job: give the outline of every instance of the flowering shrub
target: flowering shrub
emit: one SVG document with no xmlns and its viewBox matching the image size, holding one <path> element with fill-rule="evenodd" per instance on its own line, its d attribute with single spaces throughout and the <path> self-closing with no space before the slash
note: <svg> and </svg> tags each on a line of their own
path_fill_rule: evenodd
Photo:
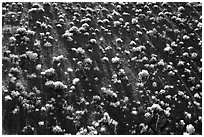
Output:
<svg viewBox="0 0 204 137">
<path fill-rule="evenodd" d="M 61 90 L 67 89 L 67 86 L 65 85 L 60 81 L 56 81 L 55 83 L 54 81 L 54 88 L 56 89 L 60 89 L 58 90 L 63 89 Z"/>
<path fill-rule="evenodd" d="M 150 75 L 148 71 L 146 70 L 142 70 L 142 71 L 138 73 L 139 79 L 141 79 L 143 82 L 148 79 Z"/>
<path fill-rule="evenodd" d="M 120 60 L 120 58 L 116 57 L 115 57 L 110 60 L 114 63 L 118 63 Z"/>
<path fill-rule="evenodd" d="M 56 125 L 58 126 L 53 127 L 53 129 L 52 129 L 55 134 L 59 134 L 63 132 L 63 131 L 60 126 Z"/>
<path fill-rule="evenodd" d="M 36 53 L 31 52 L 33 51 L 27 51 L 26 54 L 29 58 L 30 59 L 34 61 L 37 60 L 38 56 L 38 54 Z"/>
<path fill-rule="evenodd" d="M 106 94 L 112 96 L 117 97 L 117 94 L 115 93 L 111 90 L 104 87 L 102 87 L 101 90 Z"/>
<path fill-rule="evenodd" d="M 190 124 L 186 126 L 186 130 L 188 134 L 193 134 L 195 131 L 195 129 L 193 125 L 191 124 Z"/>
</svg>

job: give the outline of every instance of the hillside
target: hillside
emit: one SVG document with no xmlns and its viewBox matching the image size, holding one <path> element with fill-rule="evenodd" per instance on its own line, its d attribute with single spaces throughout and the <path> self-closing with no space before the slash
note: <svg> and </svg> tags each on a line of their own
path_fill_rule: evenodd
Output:
<svg viewBox="0 0 204 137">
<path fill-rule="evenodd" d="M 125 3 L 95 3 L 79 3 L 75 2 L 69 3 L 55 2 L 33 3 L 29 2 L 25 3 L 18 2 L 14 3 L 4 2 L 2 6 L 2 98 L 3 134 L 52 135 L 50 134 L 105 135 L 181 135 L 185 134 L 202 135 L 202 7 L 201 3 L 175 2 L 153 3 L 149 2 Z"/>
</svg>

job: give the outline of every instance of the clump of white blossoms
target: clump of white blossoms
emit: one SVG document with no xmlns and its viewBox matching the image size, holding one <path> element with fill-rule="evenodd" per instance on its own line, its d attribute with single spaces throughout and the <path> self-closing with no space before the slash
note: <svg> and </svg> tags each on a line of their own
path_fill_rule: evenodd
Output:
<svg viewBox="0 0 204 137">
<path fill-rule="evenodd" d="M 32 36 L 35 35 L 36 32 L 31 30 L 27 30 L 27 34 Z"/>
<path fill-rule="evenodd" d="M 36 70 L 41 70 L 42 69 L 42 65 L 40 64 L 39 64 L 36 66 Z"/>
<path fill-rule="evenodd" d="M 133 24 L 137 24 L 138 23 L 138 19 L 137 18 L 133 18 L 131 22 Z"/>
<path fill-rule="evenodd" d="M 113 23 L 115 28 L 116 27 L 122 24 L 118 21 L 114 21 Z"/>
<path fill-rule="evenodd" d="M 90 39 L 90 43 L 95 44 L 96 43 L 96 39 Z"/>
<path fill-rule="evenodd" d="M 156 110 L 161 111 L 163 110 L 159 104 L 153 104 L 152 106 L 147 108 L 148 110 L 152 111 Z"/>
<path fill-rule="evenodd" d="M 167 45 L 164 49 L 165 52 L 169 52 L 173 50 L 170 46 Z"/>
<path fill-rule="evenodd" d="M 129 45 L 134 46 L 136 45 L 135 41 L 131 41 L 129 44 Z"/>
<path fill-rule="evenodd" d="M 12 37 L 9 38 L 10 43 L 12 43 L 16 42 L 16 38 L 12 36 Z"/>
<path fill-rule="evenodd" d="M 184 35 L 183 38 L 185 40 L 190 39 L 190 37 L 188 35 Z"/>
<path fill-rule="evenodd" d="M 146 112 L 144 115 L 146 119 L 148 119 L 152 117 L 151 114 L 152 113 Z"/>
<path fill-rule="evenodd" d="M 78 47 L 77 50 L 78 53 L 84 54 L 85 52 L 85 51 L 82 47 Z"/>
<path fill-rule="evenodd" d="M 13 60 L 18 59 L 18 55 L 12 54 L 10 54 L 10 59 Z"/>
<path fill-rule="evenodd" d="M 54 68 L 50 68 L 48 69 L 43 72 L 40 73 L 43 75 L 45 75 L 50 76 L 54 74 L 55 74 L 55 69 Z"/>
<path fill-rule="evenodd" d="M 139 79 L 142 79 L 140 80 L 146 79 L 147 80 L 150 75 L 148 71 L 147 70 L 143 70 L 138 73 Z"/>
<path fill-rule="evenodd" d="M 133 47 L 132 50 L 134 52 L 141 52 L 142 51 L 142 47 L 140 46 L 138 47 Z"/>
<path fill-rule="evenodd" d="M 73 72 L 73 69 L 71 68 L 67 68 L 68 73 L 69 72 Z"/>
<path fill-rule="evenodd" d="M 39 126 L 43 126 L 44 125 L 44 121 L 40 121 L 39 123 L 38 121 Z"/>
<path fill-rule="evenodd" d="M 63 58 L 64 60 L 64 56 L 63 55 L 59 55 L 61 56 L 53 57 L 53 62 L 62 60 Z"/>
<path fill-rule="evenodd" d="M 105 61 L 109 61 L 110 60 L 106 57 L 103 57 L 101 60 L 105 62 Z"/>
<path fill-rule="evenodd" d="M 47 81 L 45 84 L 45 86 L 52 87 L 54 87 L 54 81 Z"/>
<path fill-rule="evenodd" d="M 124 41 L 120 38 L 117 38 L 116 41 L 118 43 L 122 43 Z"/>
<path fill-rule="evenodd" d="M 186 126 L 186 130 L 188 134 L 193 134 L 195 131 L 195 129 L 193 125 L 191 124 L 190 124 Z"/>
<path fill-rule="evenodd" d="M 43 46 L 47 48 L 54 46 L 49 42 L 46 42 Z"/>
<path fill-rule="evenodd" d="M 87 58 L 83 60 L 85 61 L 83 62 L 87 63 L 92 64 L 92 60 L 89 58 Z"/>
<path fill-rule="evenodd" d="M 9 95 L 8 95 L 4 97 L 5 101 L 13 100 L 12 99 L 10 95 Z"/>
<path fill-rule="evenodd" d="M 18 68 L 14 67 L 13 66 L 10 70 L 11 73 L 20 73 L 20 70 Z"/>
<path fill-rule="evenodd" d="M 21 27 L 16 30 L 18 34 L 19 33 L 23 33 L 24 32 L 25 33 L 26 32 L 26 28 L 22 27 Z"/>
<path fill-rule="evenodd" d="M 160 66 L 164 66 L 165 64 L 163 59 L 161 59 L 157 64 Z"/>
<path fill-rule="evenodd" d="M 75 85 L 78 83 L 79 83 L 80 79 L 78 78 L 74 78 L 72 82 L 74 86 Z"/>
<path fill-rule="evenodd" d="M 60 81 L 56 81 L 55 83 L 54 81 L 54 88 L 57 89 L 66 89 L 68 87 L 65 85 Z"/>
<path fill-rule="evenodd" d="M 149 72 L 146 70 L 142 70 L 141 73 L 140 71 L 138 75 L 141 77 L 144 77 L 149 76 Z"/>
<path fill-rule="evenodd" d="M 55 133 L 59 133 L 63 132 L 63 131 L 60 126 L 56 125 L 58 126 L 53 127 L 52 131 Z"/>
<path fill-rule="evenodd" d="M 11 90 L 11 95 L 12 97 L 16 97 L 20 95 L 21 94 L 17 91 L 13 90 L 12 92 Z"/>
<path fill-rule="evenodd" d="M 119 74 L 123 74 L 124 75 L 125 74 L 125 70 L 123 69 L 119 69 Z"/>
<path fill-rule="evenodd" d="M 112 63 L 118 63 L 120 60 L 120 58 L 116 57 L 115 57 L 111 59 Z"/>
<path fill-rule="evenodd" d="M 117 94 L 115 93 L 111 90 L 107 88 L 103 87 L 100 89 L 106 94 L 112 96 L 117 97 Z"/>
<path fill-rule="evenodd" d="M 194 60 L 198 55 L 197 53 L 193 52 L 191 55 L 191 56 Z"/>
<path fill-rule="evenodd" d="M 73 26 L 69 29 L 69 32 L 78 32 L 79 31 L 78 28 L 79 27 Z"/>
<path fill-rule="evenodd" d="M 38 55 L 39 54 L 35 53 L 31 52 L 33 51 L 27 51 L 26 54 L 30 59 L 35 61 L 36 59 L 37 61 Z"/>
</svg>

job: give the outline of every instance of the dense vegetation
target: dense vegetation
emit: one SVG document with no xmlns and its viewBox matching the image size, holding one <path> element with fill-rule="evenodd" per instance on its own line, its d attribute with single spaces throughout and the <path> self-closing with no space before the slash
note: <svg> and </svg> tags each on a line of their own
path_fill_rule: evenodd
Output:
<svg viewBox="0 0 204 137">
<path fill-rule="evenodd" d="M 2 3 L 2 43 L 2 98 L 3 134 L 86 134 L 93 135 L 100 134 L 104 135 L 117 134 L 194 134 L 202 134 L 202 59 L 202 7 L 201 3 L 121 3 L 19 3 L 7 3 Z"/>
</svg>

